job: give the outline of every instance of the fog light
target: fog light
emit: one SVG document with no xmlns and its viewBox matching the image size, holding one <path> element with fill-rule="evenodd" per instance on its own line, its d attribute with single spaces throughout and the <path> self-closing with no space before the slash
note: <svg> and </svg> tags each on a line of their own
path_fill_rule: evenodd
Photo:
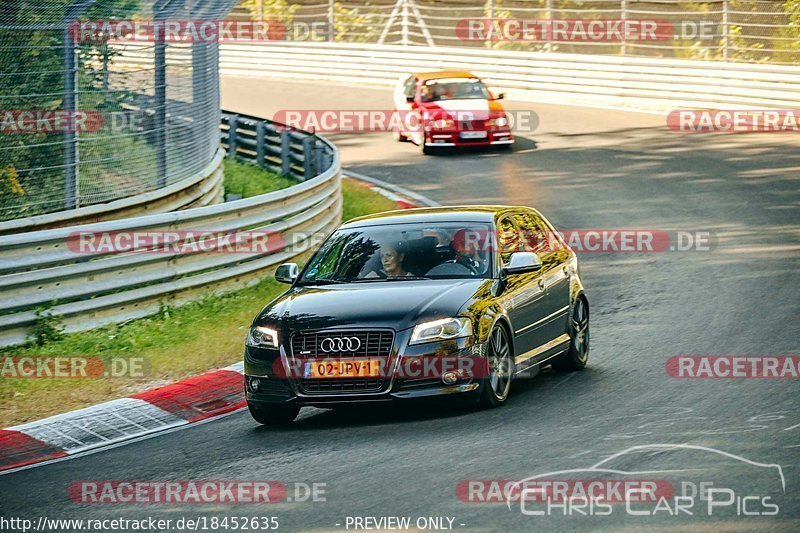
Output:
<svg viewBox="0 0 800 533">
<path fill-rule="evenodd" d="M 251 390 L 255 393 L 258 389 L 260 384 L 260 380 L 256 378 L 249 378 L 249 382 Z"/>
<path fill-rule="evenodd" d="M 443 374 L 442 379 L 443 383 L 447 385 L 451 385 L 455 383 L 458 379 L 458 376 L 456 372 L 454 372 L 450 371 Z"/>
</svg>

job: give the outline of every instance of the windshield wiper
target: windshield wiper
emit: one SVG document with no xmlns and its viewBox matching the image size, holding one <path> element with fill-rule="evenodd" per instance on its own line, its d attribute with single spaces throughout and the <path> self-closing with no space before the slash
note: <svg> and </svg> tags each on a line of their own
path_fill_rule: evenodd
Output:
<svg viewBox="0 0 800 533">
<path fill-rule="evenodd" d="M 300 282 L 299 284 L 304 286 L 309 285 L 320 285 L 341 284 L 346 284 L 350 282 L 336 279 L 320 279 L 318 280 L 309 280 Z"/>
<path fill-rule="evenodd" d="M 354 280 L 350 283 L 382 282 L 389 281 L 417 280 L 430 280 L 435 278 L 423 276 L 390 276 L 388 277 L 380 277 L 362 278 Z"/>
</svg>

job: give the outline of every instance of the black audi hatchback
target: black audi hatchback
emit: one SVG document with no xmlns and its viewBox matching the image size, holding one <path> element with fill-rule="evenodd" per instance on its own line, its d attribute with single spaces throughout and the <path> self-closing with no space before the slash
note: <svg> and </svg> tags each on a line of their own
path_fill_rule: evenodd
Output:
<svg viewBox="0 0 800 533">
<path fill-rule="evenodd" d="M 506 402 L 513 378 L 550 363 L 559 370 L 580 370 L 586 365 L 589 351 L 589 305 L 579 274 L 577 257 L 540 212 L 527 207 L 469 206 L 415 209 L 382 213 L 348 221 L 327 238 L 301 271 L 294 262 L 280 265 L 275 278 L 292 286 L 258 314 L 248 332 L 244 357 L 246 400 L 254 420 L 267 425 L 293 422 L 302 406 L 335 407 L 355 403 L 391 401 L 451 395 L 494 407 Z"/>
</svg>

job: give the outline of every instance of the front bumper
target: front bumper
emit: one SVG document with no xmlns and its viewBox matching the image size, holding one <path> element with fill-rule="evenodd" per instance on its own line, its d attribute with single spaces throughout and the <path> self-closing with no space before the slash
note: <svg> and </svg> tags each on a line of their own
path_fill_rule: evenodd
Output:
<svg viewBox="0 0 800 533">
<path fill-rule="evenodd" d="M 490 146 L 501 145 L 509 145 L 514 143 L 514 138 L 510 130 L 502 130 L 498 131 L 486 131 L 486 138 L 463 139 L 461 133 L 457 131 L 450 132 L 446 131 L 436 131 L 426 132 L 425 139 L 425 146 L 430 147 Z"/>
<path fill-rule="evenodd" d="M 274 350 L 246 347 L 244 359 L 246 400 L 252 404 L 278 404 L 291 403 L 303 406 L 329 407 L 346 404 L 367 404 L 437 397 L 456 397 L 467 398 L 480 394 L 483 382 L 478 361 L 483 361 L 485 345 L 475 343 L 469 338 L 407 346 L 407 333 L 399 332 L 395 337 L 395 346 L 382 388 L 376 391 L 333 391 L 309 393 L 300 386 L 299 379 L 289 375 L 285 372 L 292 360 L 292 355 L 283 347 Z M 457 380 L 446 384 L 443 379 L 444 373 L 457 371 Z M 257 388 L 253 387 L 253 379 L 259 380 Z"/>
</svg>

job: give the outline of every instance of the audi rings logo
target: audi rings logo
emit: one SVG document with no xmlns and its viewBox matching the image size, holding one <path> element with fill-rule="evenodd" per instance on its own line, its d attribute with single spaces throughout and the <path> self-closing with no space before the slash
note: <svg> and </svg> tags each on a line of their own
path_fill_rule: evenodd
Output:
<svg viewBox="0 0 800 533">
<path fill-rule="evenodd" d="M 354 352 L 360 348 L 361 342 L 358 337 L 352 336 L 354 337 L 330 337 L 323 340 L 321 344 L 321 350 L 326 353 L 335 352 Z"/>
</svg>

